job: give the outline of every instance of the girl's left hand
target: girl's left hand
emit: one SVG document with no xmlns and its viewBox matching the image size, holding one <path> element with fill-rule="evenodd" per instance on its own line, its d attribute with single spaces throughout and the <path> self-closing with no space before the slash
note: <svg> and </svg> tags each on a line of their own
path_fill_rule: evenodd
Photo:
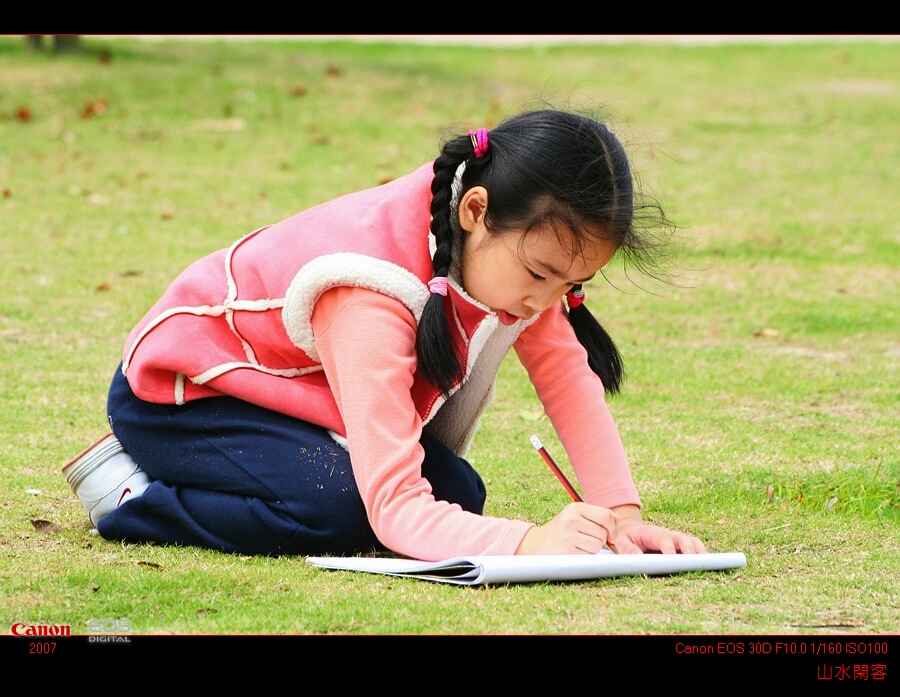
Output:
<svg viewBox="0 0 900 697">
<path fill-rule="evenodd" d="M 646 523 L 642 520 L 639 510 L 633 507 L 626 507 L 624 511 L 614 510 L 617 518 L 615 552 L 623 554 L 648 552 L 670 554 L 678 553 L 687 554 L 707 553 L 705 545 L 699 538 L 677 531 Z"/>
</svg>

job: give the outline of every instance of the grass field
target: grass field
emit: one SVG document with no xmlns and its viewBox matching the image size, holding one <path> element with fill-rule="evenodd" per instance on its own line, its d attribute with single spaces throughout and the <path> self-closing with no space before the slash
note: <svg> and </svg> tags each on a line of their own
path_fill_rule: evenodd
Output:
<svg viewBox="0 0 900 697">
<path fill-rule="evenodd" d="M 499 47 L 309 41 L 147 41 L 86 37 L 78 54 L 28 53 L 20 37 L 0 37 L 0 229 L 5 253 L 0 283 L 0 468 L 0 615 L 7 624 L 66 625 L 84 635 L 92 618 L 128 618 L 134 634 L 694 635 L 753 634 L 890 636 L 900 632 L 900 205 L 900 43 L 872 42 L 685 45 L 647 44 Z M 200 549 L 111 543 L 89 534 L 90 523 L 59 471 L 63 463 L 106 431 L 105 395 L 126 334 L 179 271 L 196 258 L 314 203 L 403 174 L 434 157 L 445 128 L 486 126 L 542 99 L 556 106 L 602 105 L 631 152 L 637 172 L 679 227 L 680 253 L 671 259 L 671 283 L 629 277 L 617 267 L 588 287 L 588 303 L 621 346 L 629 373 L 622 394 L 610 400 L 651 521 L 697 533 L 713 551 L 744 551 L 749 563 L 740 571 L 472 589 L 312 569 L 300 558 L 239 557 Z M 563 451 L 513 355 L 509 356 L 470 456 L 488 484 L 488 513 L 545 522 L 566 503 L 566 494 L 529 446 L 536 432 L 566 468 Z"/>
</svg>

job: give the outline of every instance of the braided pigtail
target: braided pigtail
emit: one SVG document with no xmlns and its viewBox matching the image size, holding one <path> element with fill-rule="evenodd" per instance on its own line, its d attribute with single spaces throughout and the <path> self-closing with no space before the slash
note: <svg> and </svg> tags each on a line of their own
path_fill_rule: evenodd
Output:
<svg viewBox="0 0 900 697">
<path fill-rule="evenodd" d="M 600 378 L 608 395 L 618 394 L 625 376 L 624 363 L 617 347 L 610 336 L 584 304 L 584 292 L 581 285 L 575 285 L 566 295 L 568 307 L 567 316 L 579 341 L 588 353 L 588 363 L 591 368 Z"/>
<path fill-rule="evenodd" d="M 450 389 L 464 378 L 464 368 L 453 341 L 446 308 L 447 278 L 453 261 L 454 233 L 452 218 L 454 212 L 453 199 L 454 180 L 459 166 L 474 154 L 469 137 L 461 136 L 448 141 L 434 163 L 434 177 L 432 181 L 431 231 L 435 238 L 436 248 L 433 258 L 434 277 L 429 284 L 431 295 L 424 308 L 419 323 L 416 340 L 418 367 L 423 377 L 438 387 L 445 396 L 449 395 Z"/>
</svg>

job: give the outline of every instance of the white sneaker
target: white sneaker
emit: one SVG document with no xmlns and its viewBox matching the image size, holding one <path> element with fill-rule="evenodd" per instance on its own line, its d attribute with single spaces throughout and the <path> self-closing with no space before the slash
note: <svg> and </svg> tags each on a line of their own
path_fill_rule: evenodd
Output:
<svg viewBox="0 0 900 697">
<path fill-rule="evenodd" d="M 124 449 L 114 434 L 110 433 L 99 440 L 63 466 L 62 470 L 66 477 L 67 481 L 86 511 L 93 525 L 96 526 L 99 520 L 127 500 L 141 495 L 151 482 L 150 478 L 141 470 Z"/>
</svg>

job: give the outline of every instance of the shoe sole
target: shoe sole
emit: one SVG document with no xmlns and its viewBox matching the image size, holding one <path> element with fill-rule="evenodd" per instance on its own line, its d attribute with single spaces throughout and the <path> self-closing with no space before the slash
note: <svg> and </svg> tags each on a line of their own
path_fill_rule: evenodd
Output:
<svg viewBox="0 0 900 697">
<path fill-rule="evenodd" d="M 118 452 L 122 452 L 123 448 L 112 432 L 104 436 L 84 450 L 62 467 L 62 471 L 65 475 L 68 483 L 74 491 L 85 477 L 99 464 Z"/>
</svg>

